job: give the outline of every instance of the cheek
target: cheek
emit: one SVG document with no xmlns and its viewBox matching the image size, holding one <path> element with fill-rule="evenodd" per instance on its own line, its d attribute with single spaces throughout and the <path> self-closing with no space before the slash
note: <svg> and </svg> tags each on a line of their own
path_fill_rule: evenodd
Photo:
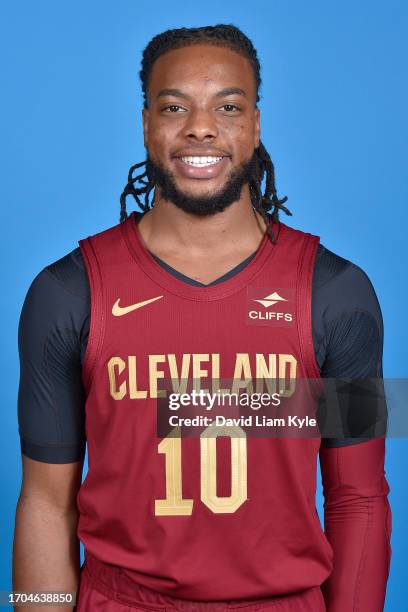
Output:
<svg viewBox="0 0 408 612">
<path fill-rule="evenodd" d="M 147 134 L 149 147 L 156 150 L 164 150 L 170 147 L 174 146 L 175 138 L 179 129 L 176 125 L 169 125 L 169 122 L 159 120 L 150 124 L 148 133 Z"/>
<path fill-rule="evenodd" d="M 240 147 L 252 146 L 255 138 L 255 121 L 238 119 L 233 122 L 231 121 L 221 126 L 222 136 L 226 138 L 231 142 L 235 142 Z"/>
<path fill-rule="evenodd" d="M 230 141 L 236 152 L 236 156 L 241 160 L 246 159 L 251 155 L 255 146 L 255 135 L 254 124 L 241 123 L 237 123 L 233 133 L 230 133 Z"/>
<path fill-rule="evenodd" d="M 164 130 L 160 124 L 151 127 L 147 135 L 148 137 L 148 144 L 149 148 L 153 151 L 161 151 L 166 149 L 168 144 L 172 141 L 168 134 L 168 130 Z"/>
</svg>

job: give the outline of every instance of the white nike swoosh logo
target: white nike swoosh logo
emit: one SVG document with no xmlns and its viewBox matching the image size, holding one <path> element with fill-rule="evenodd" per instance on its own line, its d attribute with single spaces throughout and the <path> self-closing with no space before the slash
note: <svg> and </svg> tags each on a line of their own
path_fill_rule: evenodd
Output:
<svg viewBox="0 0 408 612">
<path fill-rule="evenodd" d="M 124 307 L 119 306 L 120 297 L 117 299 L 112 308 L 112 314 L 115 316 L 121 316 L 129 313 L 133 311 L 149 304 L 155 301 L 164 297 L 161 295 L 141 302 Z"/>
</svg>

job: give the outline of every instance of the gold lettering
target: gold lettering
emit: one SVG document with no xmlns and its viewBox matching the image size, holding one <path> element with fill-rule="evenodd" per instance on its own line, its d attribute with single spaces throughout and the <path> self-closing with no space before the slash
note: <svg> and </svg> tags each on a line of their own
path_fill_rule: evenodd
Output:
<svg viewBox="0 0 408 612">
<path fill-rule="evenodd" d="M 174 354 L 168 354 L 168 359 L 170 375 L 172 382 L 173 392 L 182 394 L 187 392 L 187 381 L 189 373 L 190 366 L 191 356 L 190 354 L 183 354 L 182 359 L 182 364 L 180 377 L 179 377 L 176 358 Z"/>
<path fill-rule="evenodd" d="M 207 507 L 215 513 L 234 513 L 247 499 L 247 441 L 245 432 L 240 426 L 230 427 L 220 427 L 212 424 L 203 431 L 200 437 L 201 461 L 201 500 Z M 219 436 L 231 437 L 231 495 L 224 497 L 217 496 L 217 448 L 216 443 Z"/>
<path fill-rule="evenodd" d="M 251 370 L 249 356 L 247 353 L 237 353 L 236 356 L 235 368 L 233 378 L 233 382 L 232 386 L 231 393 L 238 393 L 240 388 L 246 389 L 249 394 L 253 394 L 253 386 L 251 374 Z"/>
<path fill-rule="evenodd" d="M 163 397 L 169 392 L 180 393 L 189 393 L 191 390 L 225 394 L 223 393 L 239 394 L 242 388 L 249 394 L 253 394 L 254 384 L 251 369 L 251 359 L 255 359 L 255 375 L 257 393 L 267 391 L 270 395 L 277 392 L 286 397 L 292 395 L 296 389 L 297 361 L 292 354 L 258 353 L 251 355 L 244 353 L 236 353 L 235 358 L 233 377 L 224 380 L 231 380 L 231 389 L 220 389 L 223 381 L 220 377 L 221 363 L 221 353 L 186 353 L 177 358 L 175 354 L 160 354 L 148 355 L 148 367 L 149 385 L 148 389 L 138 389 L 138 378 L 137 374 L 138 358 L 134 355 L 127 356 L 127 362 L 118 356 L 111 357 L 107 364 L 110 390 L 110 395 L 116 400 L 122 400 L 128 392 L 130 399 L 141 399 Z M 159 383 L 161 379 L 169 380 L 172 388 L 159 388 Z M 119 376 L 126 371 L 127 378 L 120 383 Z M 204 379 L 208 380 L 208 385 L 203 384 Z M 159 364 L 165 364 L 161 370 Z"/>
<path fill-rule="evenodd" d="M 277 354 L 268 354 L 268 366 L 266 363 L 265 355 L 256 353 L 256 391 L 259 393 L 264 391 L 264 380 L 266 386 L 267 392 L 271 394 L 276 392 Z"/>
<path fill-rule="evenodd" d="M 182 449 L 181 445 L 180 428 L 176 427 L 167 437 L 162 440 L 158 446 L 158 452 L 165 455 L 165 468 L 166 498 L 155 500 L 155 516 L 188 516 L 192 514 L 193 504 L 193 499 L 183 499 L 182 494 L 182 460 L 181 455 Z"/>
<path fill-rule="evenodd" d="M 108 370 L 110 389 L 110 393 L 113 399 L 118 400 L 122 400 L 126 393 L 126 382 L 121 383 L 118 390 L 116 385 L 115 370 L 116 366 L 118 370 L 118 375 L 122 373 L 125 368 L 125 361 L 119 357 L 112 357 L 107 364 Z"/>
<path fill-rule="evenodd" d="M 201 378 L 208 377 L 208 370 L 201 369 L 201 363 L 204 361 L 209 362 L 209 354 L 195 354 L 195 352 L 192 356 L 193 360 L 192 361 L 192 368 L 193 384 L 191 388 L 199 392 L 201 387 L 200 382 Z"/>
<path fill-rule="evenodd" d="M 136 356 L 128 356 L 128 367 L 129 389 L 129 395 L 130 399 L 145 399 L 147 396 L 147 390 L 137 390 L 137 365 Z"/>
<path fill-rule="evenodd" d="M 290 354 L 279 354 L 279 379 L 283 384 L 278 391 L 282 397 L 289 397 L 294 393 L 296 386 L 297 362 L 294 356 Z M 289 387 L 286 385 L 289 378 Z M 287 376 L 287 370 L 289 371 Z"/>
<path fill-rule="evenodd" d="M 157 382 L 158 378 L 163 379 L 166 373 L 157 369 L 157 364 L 162 363 L 166 361 L 166 355 L 149 355 L 149 367 L 150 389 L 150 398 L 165 397 L 166 393 L 165 389 L 158 390 L 157 386 Z"/>
</svg>

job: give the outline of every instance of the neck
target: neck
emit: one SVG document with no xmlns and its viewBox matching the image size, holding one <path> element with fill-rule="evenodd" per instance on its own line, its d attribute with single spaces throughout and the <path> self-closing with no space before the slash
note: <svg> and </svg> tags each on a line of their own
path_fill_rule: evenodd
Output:
<svg viewBox="0 0 408 612">
<path fill-rule="evenodd" d="M 147 247 L 153 251 L 180 249 L 194 257 L 210 253 L 237 250 L 251 252 L 257 249 L 266 231 L 266 225 L 261 215 L 253 209 L 247 184 L 242 189 L 241 198 L 219 213 L 213 215 L 201 216 L 187 213 L 169 201 L 156 197 L 154 207 L 144 215 L 138 225 L 140 233 Z"/>
</svg>

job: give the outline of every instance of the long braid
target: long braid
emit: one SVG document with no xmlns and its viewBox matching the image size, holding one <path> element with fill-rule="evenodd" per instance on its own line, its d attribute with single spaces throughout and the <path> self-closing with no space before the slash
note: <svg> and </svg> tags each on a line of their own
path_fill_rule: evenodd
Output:
<svg viewBox="0 0 408 612">
<path fill-rule="evenodd" d="M 251 201 L 255 210 L 261 214 L 266 224 L 268 233 L 273 243 L 277 243 L 272 228 L 269 222 L 268 211 L 273 207 L 272 216 L 273 221 L 277 222 L 279 218 L 279 210 L 283 210 L 287 215 L 292 215 L 291 211 L 283 205 L 287 200 L 288 196 L 278 199 L 275 184 L 275 177 L 274 166 L 270 157 L 262 142 L 256 151 L 257 155 L 258 166 L 254 176 L 250 182 L 251 189 Z M 261 185 L 264 175 L 266 176 L 265 189 L 264 194 L 261 193 Z"/>
<path fill-rule="evenodd" d="M 131 194 L 135 199 L 138 205 L 144 212 L 148 211 L 150 207 L 148 201 L 148 197 L 149 193 L 154 186 L 153 183 L 144 179 L 147 175 L 146 171 L 134 177 L 133 176 L 134 170 L 146 164 L 146 161 L 141 162 L 131 166 L 128 173 L 128 181 L 120 197 L 121 210 L 120 211 L 120 221 L 121 223 L 127 219 L 128 215 L 126 209 L 126 197 Z M 144 186 L 139 188 L 134 187 L 136 182 L 140 182 Z M 141 200 L 139 196 L 146 193 L 144 204 Z"/>
<path fill-rule="evenodd" d="M 148 108 L 148 87 L 150 75 L 155 61 L 162 55 L 170 50 L 203 43 L 226 47 L 236 51 L 249 60 L 252 66 L 256 85 L 256 103 L 260 100 L 259 91 L 261 86 L 260 65 L 256 50 L 248 37 L 238 28 L 231 24 L 217 24 L 219 25 L 194 28 L 180 28 L 166 31 L 154 37 L 144 49 L 141 69 L 139 73 L 141 81 L 144 100 L 144 108 Z M 261 142 L 256 151 L 257 162 L 254 174 L 249 183 L 249 188 L 252 206 L 265 220 L 268 234 L 273 242 L 276 242 L 268 213 L 272 207 L 272 220 L 277 223 L 280 209 L 289 215 L 293 215 L 283 204 L 288 200 L 287 195 L 279 200 L 276 189 L 274 165 L 264 145 Z M 149 178 L 147 170 L 141 174 L 133 176 L 134 171 L 147 163 L 146 160 L 130 167 L 128 175 L 128 181 L 120 197 L 120 222 L 124 222 L 128 216 L 126 209 L 126 198 L 129 194 L 134 198 L 138 206 L 142 211 L 146 212 L 153 206 L 149 201 L 149 196 L 156 184 Z M 265 190 L 263 195 L 260 187 L 265 176 Z M 141 187 L 136 187 L 136 183 L 140 183 Z M 144 195 L 144 201 L 139 197 Z"/>
</svg>

